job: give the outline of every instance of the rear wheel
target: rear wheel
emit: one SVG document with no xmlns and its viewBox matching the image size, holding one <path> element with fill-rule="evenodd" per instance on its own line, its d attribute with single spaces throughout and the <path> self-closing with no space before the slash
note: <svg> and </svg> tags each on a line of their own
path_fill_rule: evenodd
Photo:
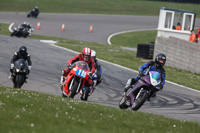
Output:
<svg viewBox="0 0 200 133">
<path fill-rule="evenodd" d="M 145 92 L 141 93 L 139 97 L 135 100 L 131 108 L 133 109 L 131 110 L 137 111 L 144 103 L 149 96 L 149 92 L 148 94 L 145 90 Z"/>
</svg>

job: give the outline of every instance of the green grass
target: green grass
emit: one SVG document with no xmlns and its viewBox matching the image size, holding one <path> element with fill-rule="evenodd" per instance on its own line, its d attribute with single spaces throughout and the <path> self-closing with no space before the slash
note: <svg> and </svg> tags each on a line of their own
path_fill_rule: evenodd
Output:
<svg viewBox="0 0 200 133">
<path fill-rule="evenodd" d="M 157 34 L 157 31 L 153 30 L 154 31 L 143 31 L 131 32 L 117 35 L 113 37 L 112 37 L 110 41 L 111 41 L 112 45 L 123 47 L 126 47 L 137 48 L 137 44 L 149 44 L 151 42 L 155 42 L 155 38 Z"/>
<path fill-rule="evenodd" d="M 156 35 L 156 31 L 147 31 L 143 32 L 139 31 L 139 32 L 128 33 L 115 36 L 111 39 L 112 45 L 94 43 L 79 41 L 60 38 L 55 37 L 41 36 L 37 35 L 33 35 L 28 38 L 40 39 L 53 40 L 58 42 L 57 46 L 58 45 L 79 52 L 85 47 L 89 47 L 97 52 L 97 58 L 104 60 L 124 66 L 138 71 L 138 67 L 142 65 L 146 60 L 136 58 L 136 53 L 137 52 L 124 50 L 120 48 L 122 46 L 127 47 L 131 47 L 136 48 L 137 44 L 140 43 L 148 43 L 154 41 Z M 179 70 L 174 68 L 168 67 L 165 66 L 166 72 L 166 80 L 180 84 L 197 90 L 200 90 L 200 74 L 195 74 L 185 71 Z M 6 25 L 2 24 L 2 32 L 1 30 L 0 33 L 6 35 L 10 35 L 9 31 L 4 33 L 3 31 L 7 31 L 3 29 L 7 29 L 8 25 Z M 148 39 L 143 38 L 142 41 L 139 36 L 144 36 L 144 37 L 148 36 Z M 125 40 L 125 42 L 121 41 Z"/>
<path fill-rule="evenodd" d="M 137 44 L 144 44 L 144 43 L 148 44 L 151 42 L 155 42 L 155 38 L 157 34 L 157 31 L 155 30 L 151 31 L 140 31 L 128 33 L 116 35 L 117 36 L 112 37 L 111 41 L 112 45 L 117 46 L 119 46 L 137 48 Z M 195 89 L 200 90 L 200 74 L 196 74 L 181 70 L 165 66 L 166 72 L 166 79 L 173 82 Z M 135 63 L 134 60 L 132 64 Z M 135 67 L 133 69 L 137 70 Z M 197 31 L 197 29 L 194 30 Z"/>
<path fill-rule="evenodd" d="M 43 94 L 35 92 L 31 92 L 26 90 L 16 89 L 0 86 L 0 132 L 3 133 L 45 133 L 52 133 L 69 132 L 74 133 L 78 132 L 85 133 L 91 132 L 92 133 L 128 133 L 146 132 L 150 133 L 173 132 L 186 133 L 190 132 L 194 133 L 198 133 L 200 129 L 200 125 L 196 122 L 191 122 L 166 118 L 162 116 L 139 112 L 135 112 L 128 110 L 122 110 L 112 107 L 104 106 L 96 104 L 63 98 L 58 96 Z"/>
<path fill-rule="evenodd" d="M 0 3 L 0 11 L 9 12 L 27 12 L 31 9 L 36 6 L 38 6 L 41 12 L 56 13 L 80 13 L 101 14 L 112 14 L 133 15 L 143 15 L 154 16 L 158 16 L 159 14 L 160 7 L 164 7 L 177 9 L 188 10 L 193 11 L 199 14 L 200 12 L 199 4 L 187 4 L 183 3 L 167 2 L 154 1 L 146 0 L 1 0 Z"/>
</svg>

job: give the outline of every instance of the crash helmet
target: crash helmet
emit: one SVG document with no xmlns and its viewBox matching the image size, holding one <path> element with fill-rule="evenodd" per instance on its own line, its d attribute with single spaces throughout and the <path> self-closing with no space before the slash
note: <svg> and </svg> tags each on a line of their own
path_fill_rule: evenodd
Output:
<svg viewBox="0 0 200 133">
<path fill-rule="evenodd" d="M 23 22 L 24 25 L 27 25 L 27 22 Z"/>
<path fill-rule="evenodd" d="M 21 46 L 19 50 L 20 55 L 24 56 L 24 54 L 25 56 L 27 52 L 27 48 L 25 46 Z"/>
<path fill-rule="evenodd" d="M 165 54 L 161 53 L 160 53 L 155 57 L 155 61 L 158 66 L 164 66 L 166 61 L 166 57 Z"/>
<path fill-rule="evenodd" d="M 35 6 L 35 9 L 38 9 L 38 6 Z"/>
<path fill-rule="evenodd" d="M 95 61 L 96 58 L 96 52 L 93 50 L 91 50 L 91 58 L 92 56 Z"/>
<path fill-rule="evenodd" d="M 82 56 L 83 54 L 84 61 L 88 61 L 89 60 L 91 56 L 91 52 L 90 48 L 85 47 L 82 51 Z"/>
</svg>

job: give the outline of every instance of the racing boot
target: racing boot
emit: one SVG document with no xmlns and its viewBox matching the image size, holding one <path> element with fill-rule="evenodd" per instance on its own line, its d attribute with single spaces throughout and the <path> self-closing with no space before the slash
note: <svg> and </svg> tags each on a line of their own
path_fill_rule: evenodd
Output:
<svg viewBox="0 0 200 133">
<path fill-rule="evenodd" d="M 25 79 L 25 81 L 23 82 L 28 83 L 27 81 L 28 77 L 26 74 Z"/>
<path fill-rule="evenodd" d="M 156 91 L 152 91 L 148 99 L 147 99 L 150 103 L 150 98 L 153 97 L 157 96 L 156 95 Z"/>
<path fill-rule="evenodd" d="M 60 82 L 61 87 L 63 85 L 65 80 L 64 71 L 61 71 L 62 77 L 61 75 Z"/>
<path fill-rule="evenodd" d="M 13 74 L 11 72 L 8 78 L 11 80 L 13 79 Z"/>
<path fill-rule="evenodd" d="M 60 83 L 61 87 L 63 85 L 65 80 L 64 76 L 61 76 Z"/>
<path fill-rule="evenodd" d="M 134 78 L 128 80 L 124 89 L 124 92 L 127 92 L 129 88 L 130 89 L 132 86 L 133 85 L 138 81 Z"/>
</svg>

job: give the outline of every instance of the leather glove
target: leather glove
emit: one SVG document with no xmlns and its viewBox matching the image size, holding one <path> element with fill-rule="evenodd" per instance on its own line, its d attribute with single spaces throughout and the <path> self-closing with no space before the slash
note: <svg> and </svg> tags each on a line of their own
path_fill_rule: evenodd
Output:
<svg viewBox="0 0 200 133">
<path fill-rule="evenodd" d="M 142 76 L 144 76 L 143 71 L 139 71 L 139 75 Z"/>
<path fill-rule="evenodd" d="M 92 73 L 90 72 L 88 72 L 90 78 L 92 79 Z"/>
<path fill-rule="evenodd" d="M 72 65 L 70 63 L 67 67 L 68 69 L 72 69 Z"/>
</svg>

